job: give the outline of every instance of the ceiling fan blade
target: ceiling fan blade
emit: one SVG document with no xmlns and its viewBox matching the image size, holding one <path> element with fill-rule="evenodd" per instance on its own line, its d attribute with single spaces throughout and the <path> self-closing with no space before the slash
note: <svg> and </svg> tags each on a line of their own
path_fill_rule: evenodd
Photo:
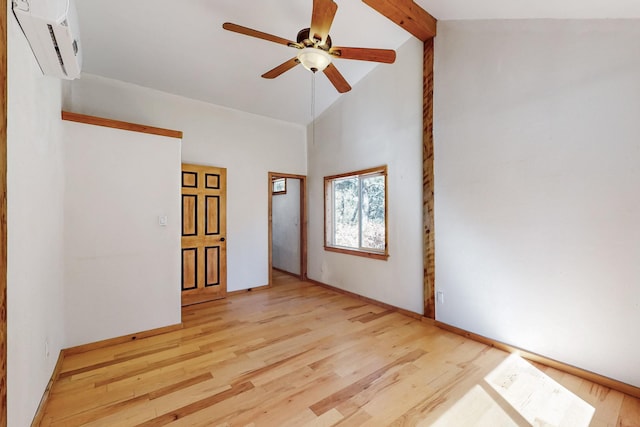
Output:
<svg viewBox="0 0 640 427">
<path fill-rule="evenodd" d="M 313 40 L 319 40 L 321 45 L 325 44 L 334 18 L 337 11 L 338 5 L 332 0 L 314 0 L 313 5 L 312 18 L 309 37 Z"/>
<path fill-rule="evenodd" d="M 396 57 L 396 53 L 394 50 L 386 49 L 372 49 L 366 48 L 344 47 L 334 47 L 330 49 L 329 53 L 341 59 L 349 59 L 376 62 L 386 63 L 390 64 L 395 62 Z"/>
<path fill-rule="evenodd" d="M 250 28 L 227 22 L 223 24 L 223 28 L 226 30 L 261 39 L 284 45 L 301 49 L 303 48 L 303 46 L 295 42 L 276 36 L 256 30 Z"/>
<path fill-rule="evenodd" d="M 347 92 L 351 90 L 351 86 L 349 84 L 342 75 L 333 64 L 329 64 L 324 70 L 324 73 L 338 91 L 339 93 L 343 93 Z"/>
<path fill-rule="evenodd" d="M 299 60 L 295 57 L 281 64 L 269 71 L 262 75 L 262 77 L 268 79 L 272 79 L 277 77 L 299 64 Z"/>
</svg>

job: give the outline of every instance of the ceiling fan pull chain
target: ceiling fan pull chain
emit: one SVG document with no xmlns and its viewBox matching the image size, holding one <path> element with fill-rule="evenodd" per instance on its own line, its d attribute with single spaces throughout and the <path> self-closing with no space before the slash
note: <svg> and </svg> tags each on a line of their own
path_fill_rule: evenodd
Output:
<svg viewBox="0 0 640 427">
<path fill-rule="evenodd" d="M 311 92 L 312 90 L 311 99 L 311 106 L 312 126 L 312 145 L 315 146 L 315 91 L 315 83 L 316 73 L 312 73 L 312 77 Z"/>
</svg>

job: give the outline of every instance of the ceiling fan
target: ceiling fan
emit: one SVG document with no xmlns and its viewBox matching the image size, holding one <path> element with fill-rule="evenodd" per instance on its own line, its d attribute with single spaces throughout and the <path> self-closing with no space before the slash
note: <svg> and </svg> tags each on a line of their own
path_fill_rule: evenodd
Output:
<svg viewBox="0 0 640 427">
<path fill-rule="evenodd" d="M 299 31 L 295 42 L 283 38 L 228 22 L 223 24 L 224 29 L 295 48 L 299 50 L 298 54 L 293 58 L 281 64 L 262 75 L 263 78 L 272 79 L 277 77 L 299 64 L 313 72 L 322 71 L 340 93 L 348 92 L 352 88 L 342 75 L 332 63 L 332 58 L 359 60 L 393 64 L 396 57 L 395 51 L 387 49 L 375 49 L 352 47 L 333 47 L 329 31 L 338 8 L 334 0 L 313 0 L 313 6 L 311 24 L 310 28 L 305 28 Z"/>
</svg>

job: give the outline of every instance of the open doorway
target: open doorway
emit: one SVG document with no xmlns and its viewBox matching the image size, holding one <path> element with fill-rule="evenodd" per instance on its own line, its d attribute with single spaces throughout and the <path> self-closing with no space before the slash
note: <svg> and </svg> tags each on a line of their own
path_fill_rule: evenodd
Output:
<svg viewBox="0 0 640 427">
<path fill-rule="evenodd" d="M 307 258 L 307 246 L 306 181 L 306 176 L 282 173 L 269 172 L 268 181 L 269 185 L 268 190 L 269 201 L 268 205 L 269 225 L 269 286 L 273 286 L 274 282 L 273 273 L 274 269 L 280 273 L 296 276 L 301 280 L 306 280 Z"/>
</svg>

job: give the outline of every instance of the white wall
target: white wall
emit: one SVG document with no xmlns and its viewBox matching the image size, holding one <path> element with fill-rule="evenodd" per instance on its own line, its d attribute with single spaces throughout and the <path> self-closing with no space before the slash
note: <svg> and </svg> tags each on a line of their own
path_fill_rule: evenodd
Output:
<svg viewBox="0 0 640 427">
<path fill-rule="evenodd" d="M 66 346 L 73 346 L 180 323 L 180 215 L 180 139 L 70 122 L 64 122 L 65 164 L 65 312 Z M 167 226 L 159 226 L 159 216 L 168 216 Z"/>
<path fill-rule="evenodd" d="M 306 175 L 306 132 L 304 127 L 196 101 L 133 85 L 92 75 L 84 75 L 81 80 L 74 81 L 68 91 L 65 108 L 75 112 L 184 131 L 181 161 L 224 167 L 228 169 L 227 208 L 227 235 L 228 291 L 234 291 L 268 284 L 268 171 L 275 171 Z M 212 80 L 211 84 L 220 84 Z"/>
<path fill-rule="evenodd" d="M 636 339 L 640 315 L 640 149 L 640 20 L 626 21 L 514 21 L 440 22 L 436 46 L 435 93 L 435 168 L 436 289 L 445 293 L 444 303 L 437 306 L 437 319 L 640 387 L 640 340 Z"/>
<path fill-rule="evenodd" d="M 301 258 L 300 243 L 301 232 L 300 225 L 300 179 L 296 179 L 286 178 L 286 194 L 278 194 L 273 196 L 272 201 L 272 259 L 273 267 L 298 275 L 300 274 L 300 262 Z"/>
<path fill-rule="evenodd" d="M 8 426 L 28 426 L 31 422 L 64 343 L 63 298 L 63 157 L 61 139 L 60 116 L 61 85 L 59 80 L 42 75 L 28 44 L 12 13 L 8 12 L 8 220 L 8 278 Z M 49 354 L 44 351 L 47 342 Z"/>
<path fill-rule="evenodd" d="M 412 38 L 398 50 L 396 64 L 379 66 L 316 120 L 315 133 L 310 129 L 308 162 L 309 218 L 308 277 L 380 301 L 418 313 L 423 313 L 422 264 L 422 43 Z M 390 256 L 387 261 L 375 260 L 356 256 L 323 251 L 324 194 L 323 177 L 388 164 L 388 247 Z"/>
</svg>

